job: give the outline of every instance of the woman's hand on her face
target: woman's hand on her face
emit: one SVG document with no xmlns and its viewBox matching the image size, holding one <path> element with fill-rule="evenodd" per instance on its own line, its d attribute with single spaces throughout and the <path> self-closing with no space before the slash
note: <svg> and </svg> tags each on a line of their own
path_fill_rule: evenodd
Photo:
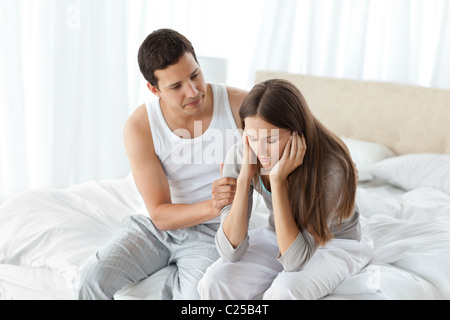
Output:
<svg viewBox="0 0 450 320">
<path fill-rule="evenodd" d="M 255 173 L 257 169 L 257 159 L 255 154 L 251 148 L 250 147 L 247 134 L 244 131 L 243 136 L 243 142 L 244 148 L 243 161 L 240 172 L 239 177 L 240 178 L 247 179 L 245 180 L 250 181 Z"/>
<path fill-rule="evenodd" d="M 290 173 L 303 164 L 304 157 L 307 149 L 306 140 L 302 133 L 300 136 L 296 131 L 290 138 L 285 147 L 283 154 L 281 158 L 270 171 L 270 181 L 275 181 L 276 180 L 280 182 L 285 181 Z"/>
</svg>

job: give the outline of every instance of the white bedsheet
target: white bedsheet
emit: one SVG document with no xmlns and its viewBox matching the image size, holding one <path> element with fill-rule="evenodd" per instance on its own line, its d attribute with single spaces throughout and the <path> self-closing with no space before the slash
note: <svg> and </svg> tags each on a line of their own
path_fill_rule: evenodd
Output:
<svg viewBox="0 0 450 320">
<path fill-rule="evenodd" d="M 0 205 L 0 299 L 71 299 L 73 287 L 76 283 L 78 273 L 88 260 L 112 235 L 119 228 L 121 219 L 131 214 L 147 214 L 130 175 L 123 179 L 84 183 L 67 189 L 31 189 L 17 194 Z M 360 273 L 344 281 L 327 299 L 450 299 L 450 195 L 434 188 L 418 188 L 407 191 L 372 180 L 372 183 L 361 183 L 358 191 L 357 202 L 362 215 L 361 220 L 363 232 L 374 240 L 375 249 L 373 261 Z M 162 270 L 151 277 L 122 290 L 116 295 L 116 299 L 158 299 L 165 278 L 174 266 Z M 267 212 L 261 200 L 250 225 L 257 226 L 266 223 Z"/>
</svg>

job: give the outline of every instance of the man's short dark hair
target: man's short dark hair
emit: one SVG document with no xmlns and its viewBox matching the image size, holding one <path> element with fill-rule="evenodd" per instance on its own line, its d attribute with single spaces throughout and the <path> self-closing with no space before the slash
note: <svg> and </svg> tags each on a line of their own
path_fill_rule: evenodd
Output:
<svg viewBox="0 0 450 320">
<path fill-rule="evenodd" d="M 192 54 L 196 62 L 198 62 L 194 49 L 190 41 L 181 34 L 176 31 L 169 29 L 159 29 L 150 34 L 144 41 L 141 46 L 138 53 L 138 61 L 141 72 L 146 80 L 152 85 L 158 88 L 158 80 L 154 74 L 156 70 L 162 70 L 177 63 L 182 56 L 187 52 Z"/>
</svg>

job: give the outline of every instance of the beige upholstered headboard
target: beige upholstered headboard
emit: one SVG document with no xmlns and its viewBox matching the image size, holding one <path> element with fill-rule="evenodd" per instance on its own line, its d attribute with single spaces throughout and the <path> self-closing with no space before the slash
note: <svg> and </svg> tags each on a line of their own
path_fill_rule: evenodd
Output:
<svg viewBox="0 0 450 320">
<path fill-rule="evenodd" d="M 255 84 L 270 79 L 279 78 L 291 81 L 301 90 L 314 114 L 324 124 L 339 136 L 380 143 L 390 147 L 397 155 L 415 153 L 450 153 L 450 90 L 435 89 L 388 83 L 326 78 L 286 73 L 266 71 L 261 71 L 256 74 Z"/>
</svg>

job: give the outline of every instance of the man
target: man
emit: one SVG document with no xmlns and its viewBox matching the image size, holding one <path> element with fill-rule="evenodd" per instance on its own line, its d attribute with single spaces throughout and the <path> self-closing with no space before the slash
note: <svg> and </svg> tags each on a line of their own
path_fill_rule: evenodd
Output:
<svg viewBox="0 0 450 320">
<path fill-rule="evenodd" d="M 124 134 L 125 145 L 134 179 L 150 216 L 136 215 L 125 220 L 122 227 L 109 244 L 99 251 L 82 273 L 79 299 L 112 299 L 115 293 L 126 285 L 138 282 L 170 264 L 177 264 L 177 270 L 168 278 L 161 299 L 198 299 L 197 284 L 208 266 L 219 257 L 213 241 L 220 222 L 219 217 L 221 208 L 233 202 L 236 183 L 234 179 L 220 178 L 220 161 L 207 161 L 206 147 L 211 151 L 211 143 L 215 144 L 215 152 L 224 159 L 229 144 L 217 137 L 225 138 L 231 129 L 234 133 L 241 127 L 238 110 L 247 92 L 225 86 L 206 83 L 191 43 L 182 35 L 173 30 L 161 29 L 150 34 L 141 46 L 138 56 L 141 72 L 147 81 L 149 90 L 159 98 L 136 109 L 125 125 Z"/>
</svg>

